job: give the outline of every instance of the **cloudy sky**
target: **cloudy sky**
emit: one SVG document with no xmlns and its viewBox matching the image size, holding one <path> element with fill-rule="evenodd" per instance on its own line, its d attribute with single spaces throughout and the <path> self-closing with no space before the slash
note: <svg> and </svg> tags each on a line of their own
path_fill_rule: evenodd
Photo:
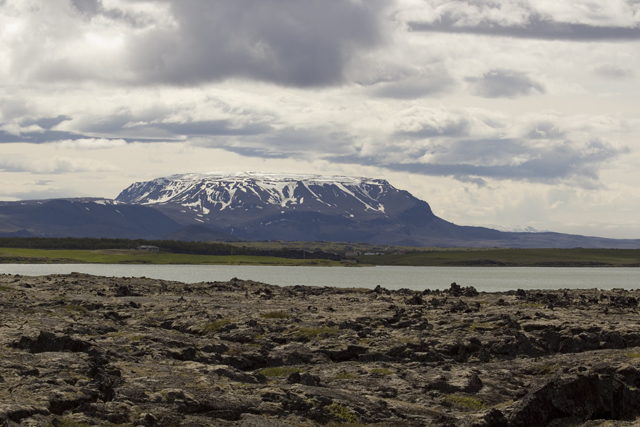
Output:
<svg viewBox="0 0 640 427">
<path fill-rule="evenodd" d="M 640 238 L 640 0 L 0 0 L 0 200 L 93 196 L 113 198 L 131 183 L 179 173 L 219 171 L 253 171 L 353 175 L 383 178 L 429 202 L 437 215 L 460 225 L 529 225 L 538 229 L 619 238 Z"/>
</svg>

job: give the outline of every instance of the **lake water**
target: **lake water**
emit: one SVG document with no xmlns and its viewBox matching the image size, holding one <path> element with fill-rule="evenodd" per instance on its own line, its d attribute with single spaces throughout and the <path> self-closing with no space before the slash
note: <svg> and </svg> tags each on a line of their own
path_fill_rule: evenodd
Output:
<svg viewBox="0 0 640 427">
<path fill-rule="evenodd" d="M 144 277 L 192 283 L 207 281 L 227 281 L 234 277 L 277 285 L 286 286 L 300 285 L 373 288 L 378 285 L 391 290 L 406 288 L 418 290 L 431 289 L 447 289 L 452 281 L 461 286 L 474 286 L 477 290 L 490 292 L 523 289 L 559 289 L 563 288 L 640 289 L 640 268 L 587 268 L 503 267 L 407 267 L 389 266 L 367 267 L 303 267 L 204 265 L 118 265 L 96 264 L 0 264 L 0 273 L 35 276 L 76 272 L 102 276 L 127 277 Z"/>
</svg>

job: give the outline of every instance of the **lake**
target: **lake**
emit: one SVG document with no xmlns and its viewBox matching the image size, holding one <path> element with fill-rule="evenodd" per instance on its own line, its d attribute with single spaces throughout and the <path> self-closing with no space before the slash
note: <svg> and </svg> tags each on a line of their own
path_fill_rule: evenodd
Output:
<svg viewBox="0 0 640 427">
<path fill-rule="evenodd" d="M 366 267 L 302 267 L 268 266 L 192 265 L 120 265 L 98 264 L 0 264 L 0 273 L 34 276 L 78 272 L 101 276 L 128 277 L 144 277 L 191 283 L 207 281 L 227 281 L 234 277 L 283 286 L 299 285 L 374 288 L 378 285 L 391 290 L 406 288 L 417 290 L 432 289 L 447 289 L 453 281 L 462 286 L 473 286 L 479 291 L 489 292 L 522 289 L 560 289 L 564 288 L 635 289 L 640 288 L 640 268 L 574 268 L 520 267 L 408 267 L 388 266 Z"/>
</svg>

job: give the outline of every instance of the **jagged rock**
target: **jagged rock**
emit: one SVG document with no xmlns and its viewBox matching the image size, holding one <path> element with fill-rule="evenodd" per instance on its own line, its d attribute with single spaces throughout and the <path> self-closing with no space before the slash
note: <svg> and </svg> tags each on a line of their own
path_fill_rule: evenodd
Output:
<svg viewBox="0 0 640 427">
<path fill-rule="evenodd" d="M 640 414 L 640 408 L 638 404 L 640 397 L 640 391 L 631 389 L 612 378 L 595 375 L 558 378 L 549 381 L 531 390 L 524 399 L 515 405 L 509 419 L 509 425 L 514 427 L 527 426 L 533 427 L 549 425 L 553 421 L 564 419 L 571 419 L 583 422 L 594 419 L 602 419 L 625 420 L 633 419 Z"/>
<path fill-rule="evenodd" d="M 287 379 L 287 383 L 292 384 L 301 384 L 309 386 L 313 386 L 316 387 L 320 385 L 320 377 L 306 373 L 293 372 L 293 373 L 289 375 Z"/>
<path fill-rule="evenodd" d="M 133 290 L 130 286 L 126 285 L 121 285 L 117 287 L 113 296 L 120 297 L 141 296 L 141 294 Z"/>
</svg>

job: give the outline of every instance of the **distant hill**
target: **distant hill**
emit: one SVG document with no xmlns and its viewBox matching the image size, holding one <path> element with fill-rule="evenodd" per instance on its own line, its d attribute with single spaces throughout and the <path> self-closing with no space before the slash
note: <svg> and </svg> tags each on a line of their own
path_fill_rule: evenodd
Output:
<svg viewBox="0 0 640 427">
<path fill-rule="evenodd" d="M 145 206 L 125 204 L 103 199 L 55 199 L 51 200 L 38 200 L 15 202 L 0 202 L 0 237 L 78 237 L 159 239 L 170 233 L 178 231 L 182 226 L 159 211 Z"/>
</svg>

